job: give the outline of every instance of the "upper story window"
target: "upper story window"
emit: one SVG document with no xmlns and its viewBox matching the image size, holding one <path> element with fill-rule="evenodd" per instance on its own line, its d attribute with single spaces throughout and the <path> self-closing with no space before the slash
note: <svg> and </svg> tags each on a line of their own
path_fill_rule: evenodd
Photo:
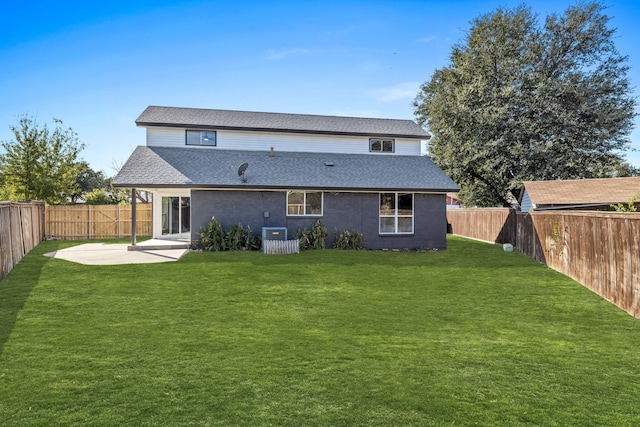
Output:
<svg viewBox="0 0 640 427">
<path fill-rule="evenodd" d="M 186 130 L 186 145 L 216 146 L 216 131 L 206 131 Z"/>
<path fill-rule="evenodd" d="M 380 234 L 408 234 L 413 233 L 414 227 L 413 193 L 380 193 L 379 230 Z"/>
<path fill-rule="evenodd" d="M 323 193 L 318 191 L 319 192 L 289 191 L 287 191 L 287 215 L 292 216 L 322 216 L 323 198 Z"/>
<path fill-rule="evenodd" d="M 381 139 L 371 138 L 369 144 L 370 142 L 370 152 L 394 152 L 395 146 L 395 141 L 392 139 Z"/>
</svg>

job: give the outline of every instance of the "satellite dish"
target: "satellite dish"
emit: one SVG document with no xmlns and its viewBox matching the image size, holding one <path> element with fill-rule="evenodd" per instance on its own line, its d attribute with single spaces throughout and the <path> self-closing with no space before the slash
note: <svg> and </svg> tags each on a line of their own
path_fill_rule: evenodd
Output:
<svg viewBox="0 0 640 427">
<path fill-rule="evenodd" d="M 248 167 L 249 166 L 247 162 L 245 162 L 241 164 L 238 169 L 238 175 L 242 177 L 242 182 L 246 182 L 246 179 L 245 172 Z"/>
</svg>

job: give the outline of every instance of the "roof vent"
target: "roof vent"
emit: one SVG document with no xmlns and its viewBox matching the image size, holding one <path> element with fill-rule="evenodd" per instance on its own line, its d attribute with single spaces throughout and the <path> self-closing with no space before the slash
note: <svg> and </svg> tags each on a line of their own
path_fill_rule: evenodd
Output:
<svg viewBox="0 0 640 427">
<path fill-rule="evenodd" d="M 270 148 L 270 152 L 269 156 L 271 157 L 275 157 L 274 148 L 272 147 Z"/>
<path fill-rule="evenodd" d="M 325 161 L 325 166 L 332 167 L 334 166 L 334 162 L 328 161 L 326 163 Z"/>
</svg>

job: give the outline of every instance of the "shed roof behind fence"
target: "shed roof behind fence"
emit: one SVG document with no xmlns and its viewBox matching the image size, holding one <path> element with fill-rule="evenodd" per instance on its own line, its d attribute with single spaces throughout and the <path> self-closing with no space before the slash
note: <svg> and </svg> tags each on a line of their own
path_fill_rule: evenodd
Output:
<svg viewBox="0 0 640 427">
<path fill-rule="evenodd" d="M 597 204 L 604 205 L 628 202 L 634 195 L 640 199 L 640 177 L 628 177 L 623 178 L 580 179 L 572 180 L 536 181 L 527 181 L 523 183 L 525 189 L 533 204 L 537 206 L 546 205 L 576 205 Z"/>
</svg>

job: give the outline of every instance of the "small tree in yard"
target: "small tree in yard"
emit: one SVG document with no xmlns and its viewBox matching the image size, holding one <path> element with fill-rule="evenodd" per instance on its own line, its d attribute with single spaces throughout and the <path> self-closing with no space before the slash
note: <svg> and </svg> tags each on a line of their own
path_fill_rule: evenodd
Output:
<svg viewBox="0 0 640 427">
<path fill-rule="evenodd" d="M 68 203 L 72 195 L 77 193 L 78 187 L 77 179 L 81 171 L 81 163 L 77 161 L 79 152 L 85 147 L 79 142 L 77 134 L 70 128 L 64 128 L 62 120 L 54 119 L 55 128 L 51 131 L 46 124 L 41 127 L 32 117 L 22 115 L 17 126 L 9 126 L 14 135 L 14 140 L 1 142 L 6 153 L 0 154 L 0 175 L 3 186 L 3 195 L 13 200 L 41 200 L 51 204 L 61 204 Z"/>
</svg>

